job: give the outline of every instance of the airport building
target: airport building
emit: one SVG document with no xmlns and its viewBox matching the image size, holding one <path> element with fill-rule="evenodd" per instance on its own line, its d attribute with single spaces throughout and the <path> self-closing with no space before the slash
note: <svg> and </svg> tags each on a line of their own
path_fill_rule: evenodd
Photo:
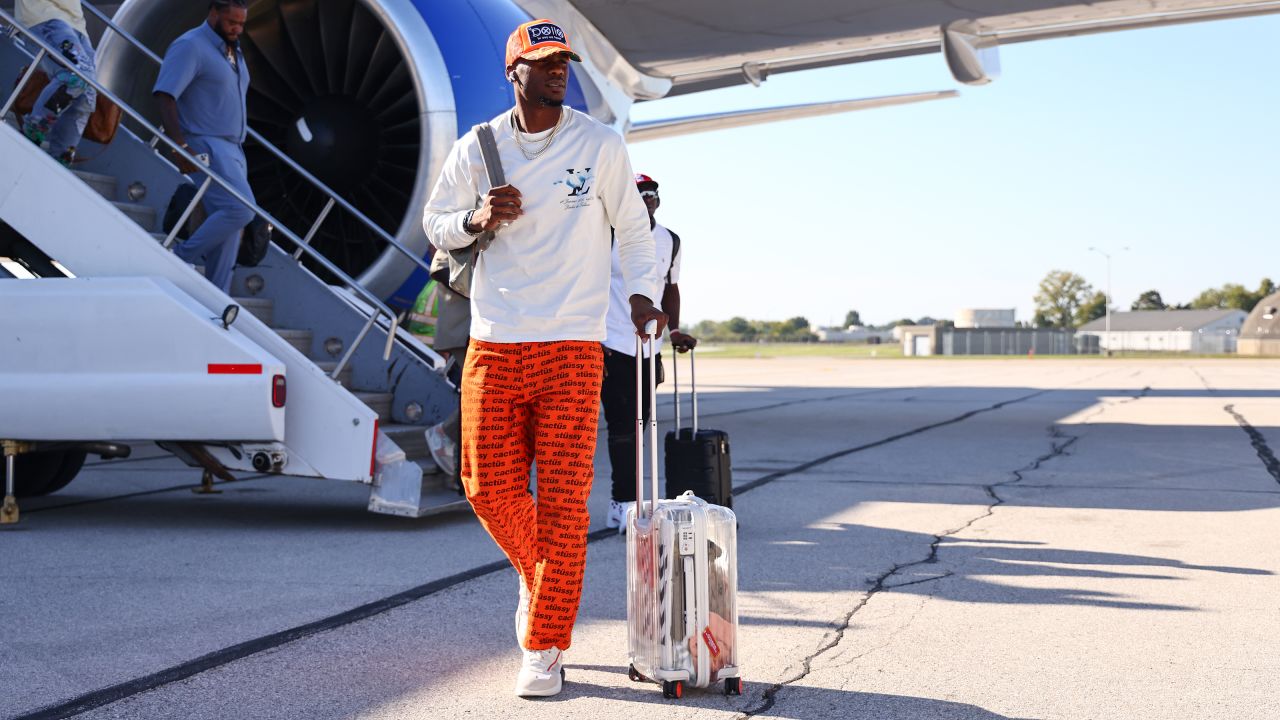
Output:
<svg viewBox="0 0 1280 720">
<path fill-rule="evenodd" d="M 816 332 L 819 342 L 858 342 L 875 344 L 894 340 L 892 330 L 878 330 L 862 326 L 855 325 L 842 328 L 819 328 Z"/>
<path fill-rule="evenodd" d="M 1096 337 L 1099 348 L 1104 351 L 1219 353 L 1235 353 L 1242 326 L 1246 318 L 1246 312 L 1236 309 L 1213 309 L 1209 310 L 1164 310 L 1117 312 L 1111 313 L 1109 333 L 1106 318 L 1098 318 L 1078 328 L 1079 335 Z"/>
<path fill-rule="evenodd" d="M 1275 293 L 1260 301 L 1246 319 L 1240 331 L 1237 352 L 1242 355 L 1267 356 L 1280 356 L 1280 293 Z"/>
<path fill-rule="evenodd" d="M 930 325 L 926 326 L 898 326 L 895 331 L 902 343 L 904 355 L 914 357 L 934 355 L 1070 355 L 1097 352 L 1096 344 L 1086 342 L 1073 331 L 1054 328 L 1028 328 L 1006 327 L 966 328 Z"/>
</svg>

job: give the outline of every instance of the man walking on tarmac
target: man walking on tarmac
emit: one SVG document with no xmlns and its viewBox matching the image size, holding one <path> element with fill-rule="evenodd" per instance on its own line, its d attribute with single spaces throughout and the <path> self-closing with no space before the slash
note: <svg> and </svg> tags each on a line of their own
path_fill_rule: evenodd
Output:
<svg viewBox="0 0 1280 720">
<path fill-rule="evenodd" d="M 611 291 L 611 300 L 607 321 L 608 336 L 604 343 L 605 367 L 602 394 L 612 478 L 612 496 L 605 527 L 626 531 L 628 510 L 636 502 L 635 453 L 636 381 L 634 332 L 625 309 L 625 285 L 615 252 Z M 636 174 L 636 186 L 646 206 L 655 243 L 656 268 L 662 283 L 661 309 L 667 314 L 672 345 L 677 352 L 687 352 L 698 344 L 695 338 L 679 330 L 680 310 L 679 278 L 682 255 L 679 236 L 656 221 L 655 214 L 660 204 L 657 181 L 647 175 Z M 645 352 L 660 351 L 655 360 L 657 371 L 656 382 L 660 384 L 664 378 L 660 339 Z M 643 416 L 647 423 L 651 411 L 647 392 L 642 398 Z M 647 362 L 642 371 L 647 388 L 649 371 Z"/>
<path fill-rule="evenodd" d="M 667 317 L 655 307 L 660 285 L 655 269 L 654 242 L 622 139 L 613 130 L 564 105 L 571 61 L 579 61 L 560 26 L 542 18 L 521 25 L 508 37 L 505 74 L 514 87 L 516 106 L 490 121 L 508 184 L 490 189 L 476 133 L 470 132 L 455 143 L 424 212 L 424 228 L 434 245 L 443 250 L 466 248 L 485 230 L 498 233 L 476 262 L 472 284 L 471 343 L 463 373 L 461 475 L 466 494 L 480 520 L 521 576 L 515 631 L 524 655 L 514 691 L 524 697 L 556 695 L 562 688 L 564 652 L 569 648 L 581 594 L 589 519 L 586 502 L 591 488 L 610 280 L 610 226 L 614 228 L 633 326 L 641 328 L 652 319 L 661 333 Z M 537 498 L 529 493 L 530 468 L 537 465 Z"/>
</svg>

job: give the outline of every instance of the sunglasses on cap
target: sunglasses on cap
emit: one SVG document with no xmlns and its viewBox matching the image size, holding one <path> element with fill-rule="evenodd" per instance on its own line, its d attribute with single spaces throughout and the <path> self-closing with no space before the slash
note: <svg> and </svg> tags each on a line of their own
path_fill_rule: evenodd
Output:
<svg viewBox="0 0 1280 720">
<path fill-rule="evenodd" d="M 651 198 L 658 199 L 658 190 L 644 190 L 639 192 L 643 198 Z"/>
</svg>

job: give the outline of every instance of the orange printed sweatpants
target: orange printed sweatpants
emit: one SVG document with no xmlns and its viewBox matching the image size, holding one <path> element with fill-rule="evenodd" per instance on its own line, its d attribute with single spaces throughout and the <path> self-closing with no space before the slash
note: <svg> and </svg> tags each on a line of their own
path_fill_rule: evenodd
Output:
<svg viewBox="0 0 1280 720">
<path fill-rule="evenodd" d="M 600 343 L 580 341 L 493 343 L 473 339 L 465 362 L 462 389 L 461 476 L 465 492 L 480 521 L 518 571 L 531 595 L 528 629 L 521 645 L 532 650 L 569 647 L 581 595 L 589 518 L 586 502 L 592 485 L 603 361 Z M 530 493 L 530 467 L 536 465 L 537 498 Z"/>
</svg>

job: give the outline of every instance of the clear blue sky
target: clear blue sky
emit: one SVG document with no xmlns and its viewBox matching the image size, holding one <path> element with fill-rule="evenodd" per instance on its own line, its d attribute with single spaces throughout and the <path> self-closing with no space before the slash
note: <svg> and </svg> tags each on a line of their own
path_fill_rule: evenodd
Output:
<svg viewBox="0 0 1280 720">
<path fill-rule="evenodd" d="M 660 181 L 663 201 L 658 219 L 682 235 L 684 325 L 703 319 L 780 319 L 803 314 L 815 325 L 838 324 L 852 307 L 871 323 L 927 315 L 949 319 L 961 307 L 1016 308 L 1018 320 L 1030 320 L 1037 283 L 1051 269 L 1079 272 L 1100 291 L 1106 287 L 1106 262 L 1090 245 L 1113 251 L 1113 307 L 1127 308 L 1140 292 L 1157 288 L 1168 302 L 1185 302 L 1204 289 L 1235 281 L 1253 289 L 1264 275 L 1280 281 L 1280 16 L 1268 16 L 1001 46 L 1002 77 L 983 87 L 960 86 L 951 79 L 939 54 L 773 76 L 760 89 L 747 86 L 638 104 L 632 117 L 641 120 L 723 110 L 957 88 L 960 98 L 632 144 L 633 166 Z"/>
</svg>

